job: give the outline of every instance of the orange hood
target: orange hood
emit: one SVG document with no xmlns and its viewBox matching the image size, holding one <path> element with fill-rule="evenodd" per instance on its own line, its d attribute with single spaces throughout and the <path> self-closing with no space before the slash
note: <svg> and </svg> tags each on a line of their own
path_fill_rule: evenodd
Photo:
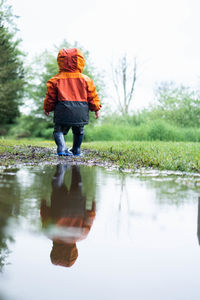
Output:
<svg viewBox="0 0 200 300">
<path fill-rule="evenodd" d="M 82 53 L 79 49 L 74 48 L 72 49 L 61 49 L 58 54 L 57 58 L 57 62 L 59 67 L 59 72 L 82 72 L 84 67 L 85 61 L 84 57 Z"/>
</svg>

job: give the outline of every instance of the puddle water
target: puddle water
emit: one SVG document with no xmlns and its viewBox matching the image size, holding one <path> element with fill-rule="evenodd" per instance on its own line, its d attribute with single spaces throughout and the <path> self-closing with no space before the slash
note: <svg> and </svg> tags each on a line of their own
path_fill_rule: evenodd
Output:
<svg viewBox="0 0 200 300">
<path fill-rule="evenodd" d="M 64 298 L 105 300 L 109 299 L 135 299 L 139 300 L 148 299 L 174 299 L 178 300 L 199 299 L 200 289 L 199 281 L 200 275 L 200 249 L 198 236 L 200 234 L 199 178 L 191 178 L 187 174 L 179 176 L 170 173 L 166 174 L 149 173 L 137 174 L 124 174 L 97 167 L 78 166 L 67 165 L 27 167 L 3 170 L 0 175 L 0 300 L 47 300 Z"/>
</svg>

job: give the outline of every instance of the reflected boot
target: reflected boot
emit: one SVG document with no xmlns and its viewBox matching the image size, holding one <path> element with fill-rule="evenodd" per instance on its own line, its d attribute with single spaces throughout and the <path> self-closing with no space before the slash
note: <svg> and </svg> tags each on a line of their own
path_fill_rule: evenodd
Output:
<svg viewBox="0 0 200 300">
<path fill-rule="evenodd" d="M 70 150 L 73 154 L 75 156 L 79 156 L 83 155 L 81 153 L 80 147 L 81 149 L 81 145 L 83 138 L 83 134 L 81 135 L 75 135 L 74 133 L 73 138 L 73 146 Z"/>
<path fill-rule="evenodd" d="M 73 155 L 72 152 L 69 151 L 66 147 L 64 136 L 62 132 L 54 132 L 54 139 L 57 146 L 57 154 L 60 156 L 71 156 Z"/>
<path fill-rule="evenodd" d="M 67 165 L 59 164 L 58 166 L 57 164 L 56 172 L 54 176 L 53 177 L 52 184 L 53 188 L 55 188 L 59 189 L 62 185 L 64 181 L 64 178 L 67 167 Z"/>
</svg>

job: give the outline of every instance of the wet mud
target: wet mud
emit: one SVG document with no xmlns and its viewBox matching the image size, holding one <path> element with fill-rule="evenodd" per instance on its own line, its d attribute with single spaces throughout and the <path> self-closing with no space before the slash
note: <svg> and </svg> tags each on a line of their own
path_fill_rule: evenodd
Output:
<svg viewBox="0 0 200 300">
<path fill-rule="evenodd" d="M 23 147 L 18 146 L 8 148 L 8 150 L 0 154 L 0 167 L 6 167 L 18 165 L 32 165 L 32 166 L 40 164 L 43 165 L 56 165 L 59 163 L 66 163 L 86 165 L 100 166 L 111 167 L 115 165 L 107 161 L 103 161 L 101 158 L 96 155 L 95 151 L 87 150 L 82 150 L 82 156 L 79 157 L 75 156 L 59 156 L 56 154 L 55 147 L 53 148 L 40 147 L 30 146 Z"/>
</svg>

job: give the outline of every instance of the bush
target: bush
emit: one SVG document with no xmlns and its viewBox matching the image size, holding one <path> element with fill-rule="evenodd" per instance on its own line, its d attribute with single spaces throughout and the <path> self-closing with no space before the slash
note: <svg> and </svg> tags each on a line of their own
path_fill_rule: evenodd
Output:
<svg viewBox="0 0 200 300">
<path fill-rule="evenodd" d="M 85 131 L 85 141 L 108 141 L 113 140 L 118 141 L 133 140 L 132 135 L 133 137 L 133 131 L 131 127 L 122 125 L 123 126 L 117 125 L 119 126 L 108 124 L 101 124 L 103 125 L 93 126 L 86 126 Z"/>
<path fill-rule="evenodd" d="M 85 134 L 85 141 L 156 141 L 154 140 L 163 141 L 183 141 L 200 142 L 200 129 L 194 128 L 182 128 L 174 126 L 168 123 L 163 120 L 154 120 L 156 121 L 151 121 L 147 123 L 142 123 L 141 125 L 137 126 L 109 124 L 103 124 L 99 126 L 91 127 L 86 127 Z"/>
<path fill-rule="evenodd" d="M 160 120 L 156 120 L 156 121 L 150 123 L 150 125 L 148 131 L 149 140 L 153 140 L 168 141 L 177 141 L 182 140 L 182 134 L 179 130 L 179 133 L 175 127 L 173 127 L 164 121 Z"/>
<path fill-rule="evenodd" d="M 36 118 L 32 116 L 28 116 L 24 115 L 17 119 L 17 123 L 10 129 L 9 134 L 13 137 L 19 138 L 28 137 L 37 137 L 52 138 L 53 126 L 54 125 L 49 123 L 44 119 L 40 118 Z"/>
<path fill-rule="evenodd" d="M 142 121 L 139 126 L 133 125 L 131 117 L 128 118 L 122 117 L 122 122 L 120 122 L 120 117 L 118 117 L 118 122 L 115 116 L 112 121 L 111 118 L 100 125 L 93 126 L 95 125 L 91 124 L 85 127 L 85 132 L 84 141 L 156 141 L 154 140 L 163 141 L 177 141 L 200 142 L 200 128 L 184 128 L 175 126 L 161 119 L 150 120 Z M 29 138 L 36 137 L 43 138 L 51 140 L 53 139 L 53 123 L 48 122 L 44 119 L 40 118 L 36 118 L 29 116 L 23 116 L 17 120 L 17 124 L 9 130 L 9 134 L 13 137 L 22 138 Z M 72 141 L 72 131 L 70 130 L 66 137 L 66 141 Z"/>
</svg>

